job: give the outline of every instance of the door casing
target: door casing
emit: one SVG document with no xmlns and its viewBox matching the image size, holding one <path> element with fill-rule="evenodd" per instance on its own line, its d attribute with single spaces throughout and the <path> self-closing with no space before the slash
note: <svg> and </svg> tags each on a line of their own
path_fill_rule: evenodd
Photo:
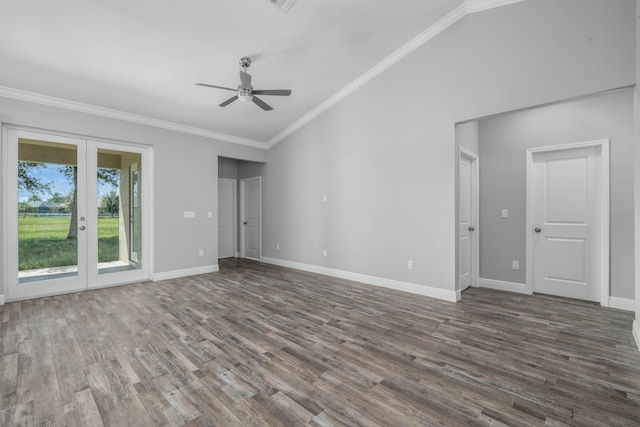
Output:
<svg viewBox="0 0 640 427">
<path fill-rule="evenodd" d="M 535 226 L 533 222 L 534 214 L 533 177 L 534 158 L 536 154 L 556 152 L 587 148 L 597 148 L 599 155 L 597 161 L 599 172 L 600 197 L 596 201 L 600 213 L 599 217 L 600 221 L 599 227 L 600 233 L 599 240 L 602 244 L 599 259 L 593 261 L 599 263 L 600 302 L 602 306 L 609 307 L 610 284 L 609 275 L 610 267 L 609 263 L 610 251 L 610 200 L 609 139 L 598 140 L 572 144 L 567 144 L 549 147 L 527 149 L 526 154 L 526 237 L 526 279 L 525 292 L 530 294 L 534 292 L 533 261 L 534 242 L 533 235 L 533 230 Z"/>
</svg>

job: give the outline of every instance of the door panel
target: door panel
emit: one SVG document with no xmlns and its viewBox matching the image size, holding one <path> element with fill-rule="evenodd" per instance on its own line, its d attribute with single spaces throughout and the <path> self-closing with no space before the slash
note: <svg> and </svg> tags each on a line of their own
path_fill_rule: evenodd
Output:
<svg viewBox="0 0 640 427">
<path fill-rule="evenodd" d="M 587 224 L 588 218 L 588 157 L 578 157 L 570 159 L 550 159 L 546 161 L 547 186 L 546 191 L 545 208 L 546 222 L 560 224 L 564 223 L 579 224 Z"/>
<path fill-rule="evenodd" d="M 587 254 L 587 239 L 547 238 L 547 250 L 545 254 L 545 263 L 546 269 L 545 273 L 548 278 L 560 281 L 573 282 L 582 285 L 587 285 L 587 267 L 586 262 Z"/>
<path fill-rule="evenodd" d="M 461 155 L 459 169 L 459 265 L 459 282 L 461 291 L 467 288 L 471 285 L 472 254 L 472 235 L 470 229 L 472 226 L 472 177 L 471 160 Z"/>
<path fill-rule="evenodd" d="M 9 251 L 7 258 L 9 277 L 7 289 L 8 299 L 20 299 L 43 295 L 48 295 L 81 289 L 85 286 L 87 277 L 86 252 L 87 244 L 84 181 L 77 178 L 87 172 L 83 160 L 86 152 L 83 140 L 33 132 L 26 132 L 10 129 L 8 133 L 8 161 L 7 204 L 14 209 L 8 209 L 8 237 Z"/>
<path fill-rule="evenodd" d="M 87 156 L 89 168 L 88 179 L 89 184 L 88 198 L 89 204 L 87 208 L 91 219 L 89 231 L 89 258 L 90 262 L 88 288 L 101 287 L 119 283 L 128 283 L 147 280 L 149 276 L 149 249 L 148 238 L 149 234 L 148 193 L 148 173 L 149 155 L 148 148 L 96 141 L 88 141 Z"/>
<path fill-rule="evenodd" d="M 245 257 L 259 260 L 261 257 L 261 179 L 259 177 L 242 180 L 244 187 L 244 233 Z"/>
<path fill-rule="evenodd" d="M 549 294 L 594 301 L 600 301 L 600 283 L 597 265 L 601 248 L 597 238 L 600 225 L 598 203 L 600 190 L 597 184 L 597 151 L 594 147 L 538 154 L 533 157 L 533 232 L 534 291 Z"/>
</svg>

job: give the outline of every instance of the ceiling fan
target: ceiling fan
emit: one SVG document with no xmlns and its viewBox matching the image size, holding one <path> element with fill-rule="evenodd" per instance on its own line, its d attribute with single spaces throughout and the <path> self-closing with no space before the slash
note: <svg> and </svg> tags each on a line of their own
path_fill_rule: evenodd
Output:
<svg viewBox="0 0 640 427">
<path fill-rule="evenodd" d="M 196 85 L 233 91 L 238 93 L 236 95 L 230 98 L 219 105 L 221 107 L 225 107 L 238 99 L 243 102 L 253 102 L 265 111 L 273 110 L 273 108 L 255 95 L 288 96 L 291 94 L 291 90 L 254 90 L 251 84 L 251 75 L 246 72 L 251 63 L 251 59 L 247 57 L 244 57 L 239 60 L 241 68 L 240 73 L 240 78 L 241 82 L 236 89 L 202 83 L 196 83 Z"/>
</svg>

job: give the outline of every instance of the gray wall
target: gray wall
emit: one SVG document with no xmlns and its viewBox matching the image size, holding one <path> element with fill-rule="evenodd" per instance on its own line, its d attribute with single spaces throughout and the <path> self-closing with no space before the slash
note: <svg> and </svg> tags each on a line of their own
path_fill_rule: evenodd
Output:
<svg viewBox="0 0 640 427">
<path fill-rule="evenodd" d="M 153 147 L 154 168 L 153 173 L 154 196 L 153 213 L 154 220 L 153 239 L 154 258 L 153 273 L 167 272 L 213 265 L 217 265 L 217 221 L 207 218 L 207 211 L 217 212 L 218 157 L 223 156 L 256 161 L 263 161 L 267 153 L 263 150 L 205 138 L 72 111 L 19 101 L 0 97 L 0 122 L 106 139 L 145 144 Z M 182 214 L 185 210 L 196 211 L 197 219 L 185 220 Z M 205 251 L 205 257 L 199 257 L 197 251 L 202 247 Z"/>
<path fill-rule="evenodd" d="M 238 179 L 252 178 L 255 177 L 262 176 L 265 164 L 264 163 L 245 161 L 241 161 L 243 162 L 239 162 Z"/>
<path fill-rule="evenodd" d="M 610 219 L 611 223 L 611 296 L 634 299 L 634 284 L 633 155 L 633 89 L 623 91 L 595 96 L 518 112 L 479 122 L 480 188 L 480 278 L 519 283 L 526 283 L 525 206 L 526 202 L 525 155 L 527 149 L 603 139 L 610 139 L 611 171 Z M 520 270 L 511 270 L 512 259 L 520 261 Z M 509 219 L 501 219 L 500 214 L 503 208 L 509 209 Z"/>
<path fill-rule="evenodd" d="M 238 160 L 224 157 L 218 157 L 218 177 L 221 178 L 231 179 L 238 180 Z"/>
<path fill-rule="evenodd" d="M 463 148 L 467 149 L 473 153 L 478 154 L 479 150 L 479 144 L 478 121 L 474 119 L 474 121 L 458 124 L 456 125 L 455 130 L 455 137 L 456 145 Z"/>
<path fill-rule="evenodd" d="M 635 0 L 542 0 L 524 2 L 469 15 L 269 150 L 264 172 L 263 252 L 265 256 L 450 290 L 455 290 L 456 145 L 454 123 L 634 84 Z M 415 270 L 407 270 L 407 260 L 415 260 Z M 322 257 L 322 249 L 328 249 L 328 257 Z M 323 193 L 329 197 L 327 203 L 322 202 Z"/>
</svg>

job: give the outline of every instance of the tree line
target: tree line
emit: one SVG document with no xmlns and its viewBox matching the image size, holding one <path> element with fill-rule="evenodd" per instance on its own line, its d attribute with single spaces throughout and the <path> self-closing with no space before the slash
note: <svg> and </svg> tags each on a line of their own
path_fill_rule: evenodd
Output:
<svg viewBox="0 0 640 427">
<path fill-rule="evenodd" d="M 58 192 L 52 192 L 52 183 L 40 180 L 36 175 L 36 171 L 47 167 L 46 163 L 19 161 L 18 166 L 18 189 L 31 193 L 30 198 L 18 204 L 19 212 L 24 213 L 33 211 L 30 202 L 41 201 L 40 195 L 49 195 L 48 201 L 61 205 L 66 212 L 71 213 L 71 219 L 67 239 L 73 239 L 77 238 L 77 166 L 69 165 L 59 165 L 58 170 L 71 184 L 72 189 L 67 195 L 62 195 Z M 109 184 L 114 188 L 101 198 L 99 209 L 112 215 L 119 212 L 119 196 L 116 190 L 119 186 L 119 170 L 114 169 L 98 168 L 97 173 L 98 184 Z"/>
</svg>

